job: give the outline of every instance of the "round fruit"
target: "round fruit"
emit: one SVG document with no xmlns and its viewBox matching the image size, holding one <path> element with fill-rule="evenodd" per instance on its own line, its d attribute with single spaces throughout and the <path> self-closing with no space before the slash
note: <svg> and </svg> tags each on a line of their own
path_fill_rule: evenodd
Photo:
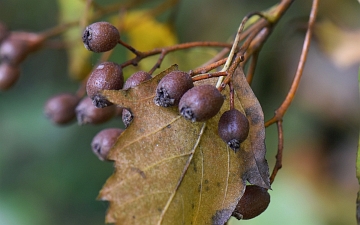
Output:
<svg viewBox="0 0 360 225">
<path fill-rule="evenodd" d="M 128 78 L 125 83 L 123 89 L 126 90 L 134 87 L 139 85 L 140 83 L 150 79 L 153 77 L 148 73 L 144 71 L 137 71 Z"/>
<path fill-rule="evenodd" d="M 118 90 L 122 88 L 124 83 L 124 80 L 121 66 L 115 63 L 111 62 L 104 62 L 99 64 L 95 70 L 91 74 L 87 82 L 86 91 L 87 89 L 87 95 L 93 100 L 93 104 L 98 108 L 102 108 L 107 106 L 112 105 L 105 97 L 100 94 L 100 91 L 105 90 Z"/>
<path fill-rule="evenodd" d="M 53 122 L 57 124 L 65 124 L 71 122 L 75 117 L 75 108 L 79 101 L 79 98 L 72 94 L 64 93 L 55 96 L 51 98 L 46 102 L 44 112 L 46 116 L 47 117 Z"/>
<path fill-rule="evenodd" d="M 1 63 L 3 64 L 0 64 L 0 90 L 6 90 L 13 86 L 16 82 L 18 79 L 20 75 L 20 70 L 17 66 L 13 66 L 9 64 L 5 63 Z"/>
<path fill-rule="evenodd" d="M 196 86 L 187 91 L 182 97 L 179 104 L 179 111 L 182 116 L 186 119 L 190 120 L 193 122 L 198 122 L 205 121 L 211 118 L 216 115 L 219 111 L 224 101 L 224 98 L 215 86 L 211 85 L 199 85 L 201 86 Z"/>
<path fill-rule="evenodd" d="M 270 202 L 270 196 L 267 189 L 254 185 L 247 185 L 244 194 L 238 203 L 233 213 L 233 216 L 240 220 L 241 219 L 248 220 L 246 219 L 251 219 L 259 215 L 266 210 Z"/>
<path fill-rule="evenodd" d="M 111 148 L 116 142 L 116 141 L 119 136 L 123 131 L 122 129 L 116 128 L 110 128 L 100 131 L 93 139 L 91 145 L 93 151 L 101 161 L 107 160 L 108 153 Z"/>
<path fill-rule="evenodd" d="M 243 114 L 239 111 L 235 109 L 231 109 L 231 110 L 224 112 L 220 118 L 218 125 L 218 133 L 219 135 L 229 146 L 231 148 L 236 152 L 240 147 L 240 143 L 242 143 L 247 137 L 249 133 L 249 124 L 248 120 L 244 114 Z"/>
<path fill-rule="evenodd" d="M 157 87 L 156 91 L 156 95 L 154 99 L 154 103 L 159 106 L 166 107 L 174 106 L 179 104 L 180 99 L 186 91 L 187 91 L 191 88 L 194 87 L 193 82 L 191 77 L 188 73 L 181 71 L 173 71 L 168 74 L 162 78 Z"/>
<path fill-rule="evenodd" d="M 92 100 L 90 98 L 86 97 L 80 101 L 75 110 L 77 119 L 79 125 L 92 124 L 98 124 L 103 123 L 111 119 L 116 113 L 117 107 L 114 105 L 104 108 L 97 108 L 92 104 Z"/>
<path fill-rule="evenodd" d="M 4 40 L 0 47 L 0 58 L 2 62 L 5 62 L 9 64 L 16 65 L 20 64 L 28 55 L 29 53 L 29 45 L 26 41 L 14 38 L 11 37 L 13 36 L 10 36 Z"/>
<path fill-rule="evenodd" d="M 105 52 L 110 50 L 114 48 L 117 44 L 120 39 L 120 36 L 119 32 L 116 27 L 115 27 L 111 24 L 107 22 L 96 22 L 86 27 L 86 28 L 83 33 L 82 39 L 85 47 L 89 50 L 95 52 Z"/>
</svg>

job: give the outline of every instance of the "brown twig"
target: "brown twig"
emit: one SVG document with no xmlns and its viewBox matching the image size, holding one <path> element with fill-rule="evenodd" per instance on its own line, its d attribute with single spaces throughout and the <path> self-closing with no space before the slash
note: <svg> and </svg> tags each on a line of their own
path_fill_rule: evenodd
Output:
<svg viewBox="0 0 360 225">
<path fill-rule="evenodd" d="M 194 76 L 198 74 L 205 73 L 214 69 L 224 64 L 225 64 L 225 63 L 227 59 L 227 57 L 225 58 L 223 58 L 215 62 L 209 64 L 205 66 L 197 68 L 197 69 L 192 70 L 189 72 L 190 76 Z"/>
<path fill-rule="evenodd" d="M 305 38 L 302 51 L 296 73 L 293 82 L 289 91 L 285 99 L 279 108 L 275 112 L 275 116 L 265 123 L 265 127 L 267 127 L 274 123 L 277 123 L 278 133 L 278 151 L 276 157 L 276 162 L 272 173 L 270 179 L 270 183 L 273 183 L 277 173 L 282 167 L 283 143 L 283 134 L 282 119 L 286 111 L 290 105 L 293 100 L 301 78 L 308 53 L 311 39 L 312 31 L 316 18 L 318 7 L 319 0 L 313 0 L 312 6 L 309 19 L 307 32 Z"/>
<path fill-rule="evenodd" d="M 162 48 L 156 48 L 152 50 L 145 52 L 139 52 L 139 55 L 121 64 L 123 68 L 130 65 L 136 65 L 143 59 L 147 57 L 159 54 L 161 54 L 161 55 L 158 61 L 154 67 L 156 66 L 158 69 L 161 64 L 162 60 L 166 54 L 175 51 L 192 48 L 197 47 L 216 47 L 231 48 L 232 45 L 228 43 L 216 42 L 187 42 L 189 43 L 184 43 L 166 47 Z"/>
<path fill-rule="evenodd" d="M 203 74 L 198 75 L 192 78 L 193 82 L 195 82 L 201 80 L 208 79 L 214 77 L 227 76 L 227 72 L 223 71 L 218 71 L 220 72 L 216 72 Z"/>
<path fill-rule="evenodd" d="M 275 112 L 275 116 L 265 123 L 265 127 L 267 127 L 276 122 L 282 119 L 285 113 L 289 107 L 294 98 L 295 94 L 297 90 L 302 76 L 310 45 L 312 33 L 313 28 L 315 23 L 317 11 L 318 11 L 318 4 L 319 0 L 313 0 L 312 7 L 310 14 L 308 25 L 308 27 L 304 41 L 304 42 L 300 58 L 294 79 L 291 86 L 289 91 L 285 99 L 281 105 Z"/>
<path fill-rule="evenodd" d="M 255 51 L 252 56 L 251 59 L 251 61 L 248 69 L 246 78 L 248 83 L 250 84 L 248 85 L 251 85 L 254 75 L 256 67 L 259 54 L 259 51 Z"/>
<path fill-rule="evenodd" d="M 270 184 L 272 184 L 276 176 L 278 171 L 282 168 L 282 164 L 283 148 L 283 131 L 282 120 L 278 120 L 280 121 L 277 121 L 278 140 L 278 149 L 276 157 L 276 162 L 271 175 L 270 178 Z"/>
</svg>

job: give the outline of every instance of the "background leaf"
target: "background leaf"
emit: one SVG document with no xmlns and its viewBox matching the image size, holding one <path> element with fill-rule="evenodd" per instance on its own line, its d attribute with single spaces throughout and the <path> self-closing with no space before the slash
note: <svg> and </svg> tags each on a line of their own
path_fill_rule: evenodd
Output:
<svg viewBox="0 0 360 225">
<path fill-rule="evenodd" d="M 75 79 L 80 80 L 86 77 L 90 72 L 92 68 L 90 58 L 92 53 L 85 48 L 81 39 L 84 27 L 79 26 L 75 26 L 70 29 L 64 33 L 64 41 L 71 47 L 67 48 L 69 71 L 70 76 Z M 77 20 L 82 21 L 82 17 L 87 13 L 91 13 L 91 9 L 87 9 L 86 5 L 86 1 L 78 0 L 58 0 L 60 11 L 60 23 L 65 23 L 72 22 Z"/>
<path fill-rule="evenodd" d="M 244 191 L 246 178 L 263 186 L 269 187 L 269 183 L 263 179 L 258 171 L 251 142 L 259 128 L 255 127 L 239 152 L 235 153 L 217 136 L 217 124 L 221 113 L 230 108 L 227 100 L 219 114 L 205 123 L 192 123 L 182 118 L 178 113 L 177 107 L 167 108 L 158 107 L 153 103 L 156 87 L 161 78 L 177 67 L 173 66 L 152 79 L 128 91 L 105 91 L 104 93 L 110 101 L 121 106 L 130 108 L 134 116 L 133 122 L 121 135 L 110 153 L 109 158 L 115 161 L 116 172 L 108 180 L 101 191 L 99 197 L 102 200 L 110 201 L 110 208 L 107 214 L 106 221 L 118 224 L 217 224 L 222 225 L 228 220 Z M 235 108 L 241 108 L 239 98 L 235 98 Z M 263 123 L 260 117 L 258 123 Z M 261 136 L 259 141 L 264 142 Z M 240 81 L 236 78 L 235 82 Z M 210 82 L 215 80 L 206 80 Z"/>
</svg>

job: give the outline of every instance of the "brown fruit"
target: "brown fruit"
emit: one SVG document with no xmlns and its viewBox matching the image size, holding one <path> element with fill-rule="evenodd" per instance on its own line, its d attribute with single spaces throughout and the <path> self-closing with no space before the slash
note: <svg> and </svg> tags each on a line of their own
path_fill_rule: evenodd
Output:
<svg viewBox="0 0 360 225">
<path fill-rule="evenodd" d="M 247 219 L 251 219 L 259 215 L 266 210 L 270 202 L 270 196 L 267 189 L 254 185 L 247 185 L 244 194 L 238 203 L 233 213 L 233 216 L 240 220 L 242 219 L 247 220 Z"/>
<path fill-rule="evenodd" d="M 153 77 L 148 73 L 144 71 L 137 71 L 128 78 L 125 83 L 123 87 L 124 90 L 126 90 L 134 87 L 139 85 L 140 83 L 150 79 Z"/>
<path fill-rule="evenodd" d="M 166 107 L 174 106 L 179 104 L 180 99 L 186 91 L 187 91 L 191 88 L 194 87 L 193 82 L 191 77 L 188 73 L 181 71 L 173 71 L 168 74 L 162 78 L 157 87 L 156 91 L 156 95 L 154 99 L 154 103 L 159 106 Z"/>
<path fill-rule="evenodd" d="M 20 69 L 16 66 L 11 65 L 6 63 L 2 63 L 1 65 L 0 63 L 0 90 L 6 90 L 13 86 L 16 82 L 18 79 L 20 75 Z"/>
<path fill-rule="evenodd" d="M 179 105 L 179 111 L 182 116 L 186 119 L 190 120 L 193 122 L 198 122 L 205 121 L 211 118 L 216 115 L 219 111 L 224 101 L 224 98 L 215 86 L 211 85 L 200 85 L 192 88 L 185 93 L 181 98 Z"/>
<path fill-rule="evenodd" d="M 105 122 L 109 120 L 115 116 L 117 108 L 115 105 L 103 108 L 97 108 L 92 104 L 92 100 L 88 97 L 86 97 L 80 101 L 75 110 L 77 119 L 79 125 L 92 124 L 100 124 Z"/>
<path fill-rule="evenodd" d="M 63 93 L 55 96 L 51 98 L 46 102 L 44 112 L 46 116 L 47 117 L 53 122 L 60 125 L 69 123 L 75 119 L 75 108 L 79 102 L 79 98 L 76 96 L 72 94 L 67 93 Z"/>
<path fill-rule="evenodd" d="M 96 22 L 86 27 L 86 28 L 83 33 L 82 39 L 85 47 L 89 50 L 95 52 L 105 52 L 110 50 L 114 48 L 117 44 L 120 39 L 120 36 L 119 32 L 116 27 L 115 27 L 111 24 L 107 22 Z"/>
<path fill-rule="evenodd" d="M 221 117 L 220 118 L 218 125 L 218 133 L 222 140 L 228 144 L 230 148 L 231 148 L 236 152 L 240 147 L 240 143 L 242 143 L 247 137 L 249 133 L 249 124 L 248 120 L 244 114 L 243 114 L 239 111 L 235 109 L 231 109 L 223 113 Z"/>
<path fill-rule="evenodd" d="M 115 63 L 111 62 L 104 62 L 99 64 L 95 70 L 91 74 L 87 82 L 86 91 L 87 89 L 87 95 L 93 100 L 93 104 L 98 108 L 102 108 L 108 106 L 113 104 L 104 97 L 99 93 L 103 90 L 118 90 L 122 88 L 124 83 L 124 79 L 121 66 Z"/>
<path fill-rule="evenodd" d="M 119 136 L 123 131 L 122 129 L 116 128 L 109 128 L 101 131 L 93 138 L 91 145 L 93 151 L 96 156 L 102 161 L 107 160 L 108 153 L 111 148 L 116 142 L 116 141 Z"/>
</svg>

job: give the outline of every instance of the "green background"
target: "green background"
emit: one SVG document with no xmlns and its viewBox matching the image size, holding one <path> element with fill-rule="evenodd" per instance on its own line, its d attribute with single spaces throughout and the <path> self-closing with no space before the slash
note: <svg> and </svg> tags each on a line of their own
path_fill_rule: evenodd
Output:
<svg viewBox="0 0 360 225">
<path fill-rule="evenodd" d="M 97 194 L 108 177 L 112 174 L 113 168 L 111 163 L 100 162 L 91 151 L 90 144 L 93 136 L 104 127 L 122 126 L 121 120 L 115 119 L 99 126 L 79 126 L 75 123 L 69 126 L 59 127 L 52 124 L 43 116 L 43 106 L 48 98 L 58 93 L 76 91 L 78 83 L 69 78 L 67 70 L 67 56 L 64 50 L 45 49 L 30 55 L 21 66 L 22 74 L 16 85 L 8 91 L 0 93 L 0 225 L 79 224 L 104 224 L 104 217 L 108 203 L 96 201 Z M 292 105 L 284 118 L 284 133 L 285 143 L 283 167 L 272 186 L 270 206 L 262 215 L 252 220 L 239 222 L 232 220 L 230 224 L 301 224 L 316 225 L 355 224 L 355 203 L 358 186 L 355 174 L 356 147 L 358 142 L 359 108 L 357 73 L 358 65 L 342 68 L 336 67 L 320 49 L 316 42 L 313 42 L 299 90 Z M 275 109 L 280 105 L 289 88 L 301 50 L 304 33 L 301 29 L 306 22 L 312 1 L 296 1 L 278 25 L 262 51 L 253 85 L 255 91 L 263 107 L 266 119 L 271 118 Z M 205 40 L 226 41 L 234 34 L 243 16 L 249 12 L 268 8 L 278 1 L 228 0 L 201 0 L 197 1 L 183 0 L 180 6 L 175 26 L 180 42 Z M 0 20 L 6 23 L 12 30 L 41 31 L 56 25 L 58 20 L 58 9 L 56 0 L 0 0 Z M 336 1 L 328 0 L 320 4 L 319 19 L 329 18 L 336 23 L 351 30 L 360 29 L 359 2 L 351 0 Z M 272 170 L 277 146 L 276 126 L 267 129 L 267 157 Z"/>
</svg>

